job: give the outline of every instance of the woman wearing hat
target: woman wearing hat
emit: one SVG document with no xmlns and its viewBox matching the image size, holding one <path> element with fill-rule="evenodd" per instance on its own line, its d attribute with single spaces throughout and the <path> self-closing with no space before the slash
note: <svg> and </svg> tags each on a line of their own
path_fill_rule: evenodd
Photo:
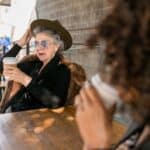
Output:
<svg viewBox="0 0 150 150">
<path fill-rule="evenodd" d="M 18 64 L 16 68 L 8 65 L 4 67 L 3 72 L 5 76 L 9 76 L 9 79 L 15 81 L 14 83 L 19 87 L 16 91 L 9 96 L 7 104 L 3 108 L 3 113 L 10 105 L 12 111 L 18 111 L 32 109 L 47 107 L 50 108 L 56 108 L 64 105 L 66 100 L 70 81 L 70 71 L 66 65 L 62 64 L 62 56 L 60 53 L 61 51 L 66 50 L 70 48 L 72 44 L 72 39 L 68 31 L 57 21 L 52 21 L 43 19 L 39 19 L 32 22 L 31 25 L 30 31 L 28 30 L 20 40 L 16 42 L 16 43 L 9 53 L 5 56 L 15 56 L 19 51 L 31 38 L 31 33 L 35 40 L 34 44 L 36 53 L 35 58 L 27 61 L 23 61 Z"/>
</svg>

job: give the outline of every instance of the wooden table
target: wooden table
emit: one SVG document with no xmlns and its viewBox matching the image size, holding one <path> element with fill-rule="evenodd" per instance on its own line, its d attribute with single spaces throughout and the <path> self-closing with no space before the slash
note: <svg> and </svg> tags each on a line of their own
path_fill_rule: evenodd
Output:
<svg viewBox="0 0 150 150">
<path fill-rule="evenodd" d="M 70 108 L 62 108 L 53 110 L 45 109 L 41 109 L 29 111 L 13 113 L 4 114 L 0 115 L 0 150 L 81 150 L 82 148 L 82 141 L 80 137 L 74 117 L 75 109 L 74 111 L 73 107 L 68 107 Z M 126 128 L 121 124 L 115 121 L 113 123 L 113 133 L 114 131 L 113 139 L 113 143 L 116 143 L 120 138 L 124 132 Z"/>
<path fill-rule="evenodd" d="M 71 108 L 66 108 L 64 111 L 64 107 L 56 110 L 42 109 L 35 110 L 22 112 L 3 114 L 0 115 L 0 150 L 78 150 L 82 149 L 82 141 L 79 134 L 73 115 L 74 115 L 73 109 Z"/>
</svg>

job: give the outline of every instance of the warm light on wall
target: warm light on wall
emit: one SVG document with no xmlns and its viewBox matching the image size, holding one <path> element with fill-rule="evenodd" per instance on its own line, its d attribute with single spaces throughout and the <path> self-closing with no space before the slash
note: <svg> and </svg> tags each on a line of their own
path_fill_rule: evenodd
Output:
<svg viewBox="0 0 150 150">
<path fill-rule="evenodd" d="M 11 4 L 11 0 L 0 0 L 0 5 L 10 6 Z"/>
</svg>

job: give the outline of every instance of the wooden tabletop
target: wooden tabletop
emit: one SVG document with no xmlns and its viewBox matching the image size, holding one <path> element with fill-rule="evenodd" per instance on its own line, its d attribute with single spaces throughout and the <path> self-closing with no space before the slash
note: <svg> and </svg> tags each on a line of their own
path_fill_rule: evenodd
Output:
<svg viewBox="0 0 150 150">
<path fill-rule="evenodd" d="M 21 112 L 4 114 L 0 115 L 0 150 L 78 150 L 82 149 L 82 143 L 73 115 L 74 114 L 72 108 L 66 108 L 65 111 L 63 107 L 59 109 L 55 110 L 52 111 L 48 109 L 43 109 Z"/>
<path fill-rule="evenodd" d="M 0 117 L 0 150 L 81 150 L 82 148 L 82 143 L 74 117 L 75 111 L 73 107 L 68 107 L 70 108 L 62 108 L 53 110 L 47 109 L 42 109 L 13 113 L 1 114 Z M 114 134 L 113 143 L 116 143 L 120 138 L 124 132 L 125 131 L 125 127 L 121 124 L 115 121 L 113 123 L 113 128 Z"/>
</svg>

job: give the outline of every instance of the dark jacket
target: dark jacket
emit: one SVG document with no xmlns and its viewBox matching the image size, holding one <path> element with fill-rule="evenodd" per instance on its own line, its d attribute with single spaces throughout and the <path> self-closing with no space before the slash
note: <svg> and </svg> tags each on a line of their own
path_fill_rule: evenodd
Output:
<svg viewBox="0 0 150 150">
<path fill-rule="evenodd" d="M 149 125 L 147 122 L 147 119 L 144 123 L 140 124 L 134 121 L 129 127 L 125 135 L 120 141 L 113 149 L 115 150 L 118 149 L 116 150 L 121 150 L 123 149 L 119 147 L 122 145 L 125 145 L 126 149 L 131 150 L 149 150 L 150 148 L 150 138 L 149 132 L 148 134 L 149 136 L 145 137 L 145 139 L 143 139 L 138 145 L 137 142 L 139 139 L 141 135 L 144 131 L 145 128 L 150 126 Z"/>
<path fill-rule="evenodd" d="M 51 108 L 56 108 L 64 105 L 66 101 L 67 97 L 70 80 L 70 71 L 65 64 L 61 64 L 61 60 L 60 57 L 56 56 L 43 68 L 39 75 L 39 71 L 42 66 L 42 62 L 40 60 L 36 59 L 28 61 L 23 62 L 18 64 L 18 68 L 19 68 L 24 72 L 32 77 L 32 80 L 27 87 L 22 87 L 18 93 L 11 99 L 9 104 L 5 107 L 11 106 L 13 112 L 14 111 L 28 110 L 31 109 L 42 108 L 46 107 Z M 9 56 L 14 56 L 13 54 L 15 53 L 16 56 L 16 51 L 20 51 L 18 50 L 17 50 L 13 47 Z M 17 45 L 14 46 L 18 49 Z M 12 53 L 12 52 L 14 49 L 14 53 Z"/>
</svg>

